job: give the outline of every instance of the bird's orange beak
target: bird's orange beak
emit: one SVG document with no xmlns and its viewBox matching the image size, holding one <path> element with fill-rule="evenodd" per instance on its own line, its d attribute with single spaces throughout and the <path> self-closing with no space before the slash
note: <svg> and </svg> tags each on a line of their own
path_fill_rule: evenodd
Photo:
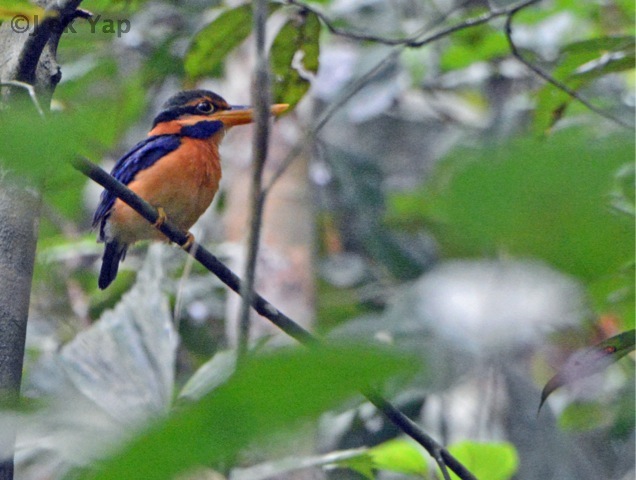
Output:
<svg viewBox="0 0 636 480">
<path fill-rule="evenodd" d="M 247 124 L 253 122 L 253 115 L 254 111 L 253 107 L 245 106 L 231 106 L 231 109 L 227 110 L 222 110 L 210 116 L 209 118 L 215 120 L 221 120 L 226 127 Z M 270 107 L 271 115 L 278 115 L 280 114 L 289 108 L 289 104 L 275 104 Z"/>
</svg>

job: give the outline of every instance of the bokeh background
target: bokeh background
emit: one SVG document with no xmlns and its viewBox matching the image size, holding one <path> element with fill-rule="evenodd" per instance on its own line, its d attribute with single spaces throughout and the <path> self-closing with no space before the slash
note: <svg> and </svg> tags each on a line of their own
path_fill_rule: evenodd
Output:
<svg viewBox="0 0 636 480">
<path fill-rule="evenodd" d="M 603 116 L 537 75 L 514 55 L 504 29 L 511 2 L 431 0 L 327 0 L 315 2 L 272 2 L 267 26 L 272 68 L 272 100 L 292 103 L 293 110 L 273 125 L 265 177 L 267 192 L 256 288 L 277 307 L 329 341 L 372 344 L 405 354 L 411 371 L 387 380 L 382 358 L 369 358 L 368 373 L 396 404 L 460 457 L 480 479 L 628 479 L 634 476 L 634 355 L 571 375 L 538 412 L 543 385 L 558 371 L 569 373 L 567 359 L 574 353 L 634 327 L 634 2 L 550 0 L 530 4 L 511 19 L 512 38 L 519 55 L 594 105 Z M 162 103 L 178 89 L 207 87 L 235 104 L 250 104 L 254 58 L 251 7 L 241 3 L 86 0 L 80 5 L 94 14 L 90 21 L 77 19 L 61 39 L 58 56 L 63 71 L 47 123 L 39 121 L 30 104 L 0 117 L 0 152 L 9 180 L 42 193 L 37 261 L 30 311 L 23 393 L 30 411 L 2 417 L 22 424 L 16 459 L 20 479 L 70 478 L 90 472 L 97 461 L 120 450 L 120 478 L 152 478 L 145 455 L 124 447 L 141 430 L 227 383 L 234 371 L 239 299 L 209 273 L 169 245 L 139 245 L 131 250 L 114 285 L 102 293 L 95 284 L 102 250 L 89 226 L 101 189 L 67 165 L 68 159 L 81 154 L 107 168 L 146 134 Z M 215 422 L 238 410 L 238 423 L 219 425 L 247 443 L 207 452 L 200 430 L 177 427 L 161 441 L 183 468 L 213 459 L 186 478 L 281 479 L 437 478 L 433 460 L 400 436 L 400 432 L 361 397 L 315 409 L 313 421 L 295 421 L 271 430 L 265 418 L 268 387 L 250 401 L 259 383 L 232 396 L 219 394 Z M 193 230 L 197 239 L 242 274 L 248 226 L 253 130 L 247 127 L 229 132 L 222 147 L 224 177 L 218 197 Z M 294 343 L 261 318 L 254 316 L 250 337 L 255 351 L 270 351 Z M 286 369 L 298 372 L 310 359 L 291 358 Z M 338 391 L 337 372 L 320 389 Z M 237 433 L 243 429 L 259 431 L 258 442 Z M 181 456 L 187 450 L 201 453 L 194 461 Z M 311 388 L 297 401 L 311 403 Z"/>
</svg>

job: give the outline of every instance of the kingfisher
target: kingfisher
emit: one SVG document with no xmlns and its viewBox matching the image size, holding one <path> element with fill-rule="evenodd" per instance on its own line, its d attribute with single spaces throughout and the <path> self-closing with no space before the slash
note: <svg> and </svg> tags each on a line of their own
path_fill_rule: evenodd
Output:
<svg viewBox="0 0 636 480">
<path fill-rule="evenodd" d="M 247 124 L 253 122 L 253 109 L 247 106 L 231 105 L 219 95 L 207 90 L 189 90 L 180 92 L 168 99 L 154 120 L 147 138 L 137 144 L 116 162 L 110 174 L 159 210 L 159 218 L 153 226 L 129 206 L 109 191 L 103 191 L 93 218 L 93 228 L 98 228 L 98 242 L 105 244 L 98 284 L 100 290 L 108 287 L 116 277 L 120 262 L 124 259 L 129 246 L 140 240 L 157 240 L 168 241 L 167 237 L 157 229 L 168 217 L 179 228 L 188 231 L 209 206 L 218 190 L 222 173 L 219 152 L 219 145 L 226 131 L 234 126 Z M 288 108 L 288 104 L 275 104 L 270 107 L 271 113 L 276 116 Z M 182 247 L 188 250 L 195 238 L 188 232 L 188 242 Z"/>
</svg>

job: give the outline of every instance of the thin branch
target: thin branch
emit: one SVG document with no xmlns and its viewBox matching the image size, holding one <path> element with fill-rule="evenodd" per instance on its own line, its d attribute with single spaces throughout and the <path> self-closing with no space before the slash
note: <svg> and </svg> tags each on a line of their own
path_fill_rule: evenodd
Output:
<svg viewBox="0 0 636 480">
<path fill-rule="evenodd" d="M 541 68 L 527 60 L 520 52 L 512 38 L 512 22 L 513 18 L 517 13 L 531 4 L 539 0 L 533 0 L 535 1 L 520 5 L 512 9 L 507 16 L 505 26 L 505 34 L 509 47 L 514 58 L 515 58 L 540 77 L 582 104 L 593 112 L 617 124 L 626 128 L 633 129 L 633 125 L 595 106 L 566 84 L 558 80 Z"/>
<path fill-rule="evenodd" d="M 501 8 L 490 8 L 488 12 L 468 19 L 422 38 L 422 33 L 418 33 L 410 37 L 400 38 L 389 38 L 362 33 L 339 27 L 322 12 L 315 8 L 298 0 L 287 0 L 288 3 L 316 15 L 320 19 L 330 32 L 336 35 L 360 41 L 367 41 L 392 46 L 403 46 L 409 48 L 419 48 L 461 30 L 487 23 L 493 19 L 508 15 L 512 12 L 519 9 L 524 8 L 542 0 L 524 0 L 523 2 Z"/>
<path fill-rule="evenodd" d="M 400 54 L 405 48 L 419 48 L 458 31 L 486 23 L 495 18 L 509 14 L 516 9 L 524 8 L 541 0 L 526 0 L 518 4 L 499 9 L 491 9 L 486 13 L 464 21 L 423 38 L 429 26 L 422 27 L 414 36 L 403 39 L 391 39 L 358 33 L 337 27 L 321 12 L 313 7 L 296 0 L 288 0 L 289 3 L 317 15 L 324 24 L 332 33 L 349 38 L 365 41 L 372 41 L 383 44 L 397 46 L 392 51 L 366 73 L 352 84 L 321 116 L 314 126 L 306 134 L 299 144 L 304 145 L 312 141 L 318 132 L 343 104 L 349 100 L 366 85 L 366 82 L 376 74 L 386 65 Z M 304 147 L 300 146 L 290 151 L 273 175 L 264 191 L 268 193 L 289 166 L 302 151 Z M 455 9 L 453 9 L 437 18 L 431 23 L 438 23 L 446 19 Z"/>
<path fill-rule="evenodd" d="M 270 179 L 263 191 L 265 195 L 269 194 L 274 185 L 292 163 L 304 150 L 304 146 L 312 143 L 318 133 L 340 108 L 347 102 L 366 85 L 368 81 L 399 55 L 404 47 L 396 47 L 389 54 L 349 86 L 344 93 L 340 95 L 335 101 L 330 104 L 320 116 L 312 128 L 308 130 L 304 136 L 288 154 L 278 167 Z"/>
<path fill-rule="evenodd" d="M 256 265 L 260 240 L 264 202 L 264 197 L 262 193 L 262 181 L 264 168 L 268 150 L 269 136 L 269 126 L 270 82 L 269 69 L 266 52 L 266 22 L 268 13 L 266 0 L 253 0 L 252 6 L 253 12 L 253 26 L 255 35 L 256 57 L 256 67 L 254 73 L 252 88 L 252 94 L 255 122 L 253 145 L 251 208 L 251 223 L 249 232 L 244 276 L 245 280 L 241 292 L 242 299 L 239 318 L 238 347 L 238 358 L 242 358 L 247 351 L 249 346 L 250 314 L 251 297 L 254 289 Z"/>
<path fill-rule="evenodd" d="M 288 3 L 316 15 L 333 34 L 362 41 L 370 41 L 387 45 L 393 45 L 398 46 L 360 78 L 323 113 L 312 129 L 307 132 L 297 147 L 290 151 L 273 175 L 263 191 L 267 194 L 297 156 L 301 154 L 305 144 L 310 143 L 324 125 L 342 105 L 356 94 L 365 85 L 367 80 L 377 73 L 389 61 L 406 48 L 415 48 L 424 46 L 458 31 L 480 25 L 500 16 L 507 16 L 505 27 L 505 33 L 512 55 L 542 78 L 580 102 L 592 111 L 621 125 L 628 128 L 633 128 L 633 126 L 592 105 L 573 90 L 524 58 L 517 48 L 511 37 L 511 25 L 512 17 L 518 12 L 542 0 L 528 0 L 502 8 L 491 8 L 488 12 L 476 17 L 469 19 L 421 39 L 427 27 L 423 27 L 418 33 L 411 37 L 402 39 L 391 39 L 355 32 L 335 26 L 329 18 L 319 10 L 298 0 L 288 0 Z M 444 20 L 450 13 L 449 11 L 440 18 L 436 19 L 435 23 Z"/>
<path fill-rule="evenodd" d="M 284 173 L 298 155 L 302 153 L 304 146 L 312 142 L 318 133 L 340 108 L 345 104 L 366 85 L 368 81 L 381 71 L 384 67 L 397 58 L 406 47 L 405 45 L 399 45 L 391 50 L 388 54 L 377 63 L 364 74 L 347 87 L 344 93 L 340 94 L 337 99 L 330 104 L 320 116 L 311 129 L 307 131 L 302 140 L 298 142 L 295 148 L 290 151 L 286 157 L 281 163 L 270 179 L 268 185 L 264 188 L 264 193 L 268 194 L 278 180 Z M 438 23 L 444 20 L 454 12 L 456 8 L 450 10 L 439 15 L 432 23 Z M 428 26 L 425 26 L 415 35 L 419 37 L 427 30 Z M 301 3 L 295 0 L 291 0 L 294 4 L 302 8 Z M 460 6 L 464 5 L 469 0 L 465 0 Z"/>
<path fill-rule="evenodd" d="M 477 480 L 472 474 L 443 447 L 427 434 L 414 422 L 372 388 L 361 393 L 401 430 L 425 448 L 434 459 L 442 458 L 443 462 L 440 466 L 447 465 L 461 480 Z M 73 167 L 105 188 L 126 203 L 153 225 L 160 216 L 155 208 L 101 168 L 84 158 L 77 158 L 71 162 Z M 270 321 L 285 333 L 305 346 L 320 345 L 319 339 L 283 313 L 254 291 L 251 298 L 251 306 L 256 312 Z M 241 295 L 242 282 L 238 276 L 200 244 L 194 243 L 187 252 L 191 255 L 233 291 Z M 188 240 L 189 236 L 167 220 L 157 228 L 170 240 L 183 247 Z"/>
</svg>

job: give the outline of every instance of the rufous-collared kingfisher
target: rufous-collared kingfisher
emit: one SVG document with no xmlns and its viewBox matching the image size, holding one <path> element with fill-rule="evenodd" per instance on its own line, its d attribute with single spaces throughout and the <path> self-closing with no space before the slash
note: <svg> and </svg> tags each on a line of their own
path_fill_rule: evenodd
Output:
<svg viewBox="0 0 636 480">
<path fill-rule="evenodd" d="M 99 227 L 98 241 L 106 243 L 98 283 L 100 289 L 105 289 L 116 277 L 120 261 L 124 259 L 128 246 L 140 240 L 168 240 L 156 227 L 168 219 L 187 232 L 209 206 L 218 189 L 221 176 L 221 166 L 218 147 L 225 133 L 230 127 L 250 123 L 253 119 L 253 108 L 229 105 L 222 97 L 208 90 L 190 90 L 177 93 L 165 103 L 162 110 L 156 117 L 147 138 L 136 145 L 116 162 L 111 174 L 152 205 L 159 210 L 159 219 L 155 225 L 149 223 L 129 206 L 106 189 L 103 193 L 93 219 L 93 227 Z M 288 108 L 284 103 L 271 106 L 271 114 L 280 114 Z M 190 239 L 184 249 L 193 243 L 193 237 L 188 233 Z"/>
</svg>

